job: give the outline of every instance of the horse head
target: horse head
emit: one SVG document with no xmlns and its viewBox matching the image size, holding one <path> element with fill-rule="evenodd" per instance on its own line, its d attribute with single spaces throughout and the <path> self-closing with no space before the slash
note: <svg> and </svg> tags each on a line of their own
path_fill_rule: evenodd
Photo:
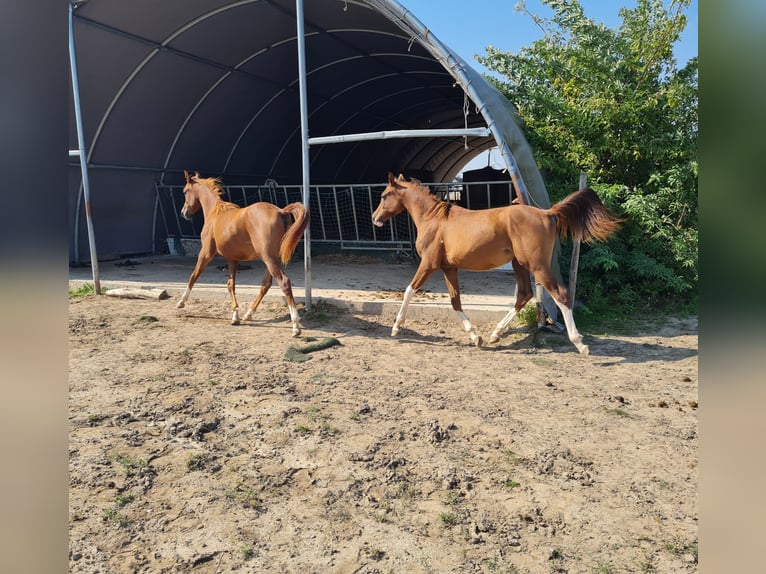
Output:
<svg viewBox="0 0 766 574">
<path fill-rule="evenodd" d="M 385 222 L 405 210 L 405 206 L 403 202 L 402 193 L 407 187 L 406 180 L 402 173 L 396 178 L 393 173 L 388 172 L 388 184 L 382 193 L 380 203 L 372 215 L 372 219 L 375 226 L 382 227 Z"/>
<path fill-rule="evenodd" d="M 185 219 L 190 220 L 201 208 L 201 203 L 199 197 L 199 193 L 196 187 L 202 184 L 198 181 L 199 175 L 197 171 L 193 177 L 186 170 L 184 172 L 186 183 L 183 189 L 184 199 L 184 203 L 181 210 L 181 214 Z"/>
</svg>

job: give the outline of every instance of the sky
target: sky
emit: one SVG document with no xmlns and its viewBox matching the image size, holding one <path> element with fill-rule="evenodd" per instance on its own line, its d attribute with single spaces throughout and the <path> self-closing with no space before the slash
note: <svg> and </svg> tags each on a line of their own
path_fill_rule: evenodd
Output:
<svg viewBox="0 0 766 574">
<path fill-rule="evenodd" d="M 525 13 L 516 10 L 517 0 L 399 0 L 407 8 L 447 46 L 453 50 L 480 72 L 488 72 L 474 59 L 474 54 L 485 55 L 488 44 L 503 51 L 515 52 L 542 37 L 542 32 Z M 621 7 L 634 8 L 637 2 L 624 0 L 579 0 L 586 16 L 611 28 L 617 28 L 621 22 L 618 13 Z M 680 67 L 691 58 L 698 55 L 698 0 L 693 0 L 686 10 L 687 26 L 674 51 Z M 543 17 L 550 17 L 554 12 L 538 0 L 526 0 L 528 11 Z"/>
<path fill-rule="evenodd" d="M 490 72 L 477 62 L 473 55 L 486 55 L 486 46 L 491 45 L 502 51 L 516 52 L 543 37 L 542 32 L 525 13 L 516 10 L 517 0 L 404 0 L 398 0 L 419 20 L 434 33 L 437 38 L 460 56 L 481 74 Z M 683 66 L 689 59 L 698 55 L 698 0 L 693 0 L 686 10 L 687 24 L 680 40 L 673 49 L 678 66 Z M 621 22 L 618 13 L 621 7 L 634 8 L 636 1 L 579 0 L 585 15 L 612 28 L 618 28 Z M 465 169 L 474 169 L 489 165 L 503 169 L 505 164 L 497 151 L 491 152 L 488 159 L 486 152 L 470 162 Z M 526 0 L 528 11 L 543 17 L 550 17 L 554 12 L 538 0 Z"/>
</svg>

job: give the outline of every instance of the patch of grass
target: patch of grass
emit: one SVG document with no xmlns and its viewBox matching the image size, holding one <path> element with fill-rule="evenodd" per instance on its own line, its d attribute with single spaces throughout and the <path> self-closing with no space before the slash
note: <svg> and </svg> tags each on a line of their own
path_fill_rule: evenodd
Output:
<svg viewBox="0 0 766 574">
<path fill-rule="evenodd" d="M 295 432 L 301 435 L 311 434 L 312 430 L 311 428 L 306 426 L 302 424 L 298 424 L 295 429 Z"/>
<path fill-rule="evenodd" d="M 460 503 L 463 499 L 462 493 L 458 489 L 448 490 L 446 497 L 446 502 L 449 506 L 454 507 Z"/>
<path fill-rule="evenodd" d="M 323 436 L 333 436 L 339 434 L 340 430 L 329 423 L 329 416 L 322 413 L 318 407 L 314 406 L 310 406 L 306 411 L 311 421 L 315 423 L 319 423 L 319 433 Z M 304 429 L 302 430 L 297 429 L 295 430 L 302 433 L 311 432 L 310 428 L 302 425 L 298 425 Z"/>
<path fill-rule="evenodd" d="M 458 519 L 457 515 L 453 513 L 446 512 L 442 512 L 439 516 L 442 523 L 446 526 L 452 526 L 456 524 Z"/>
<path fill-rule="evenodd" d="M 139 457 L 135 457 L 119 454 L 115 456 L 115 461 L 122 465 L 126 473 L 126 476 L 131 477 L 141 472 L 147 466 L 147 462 L 143 459 Z"/>
<path fill-rule="evenodd" d="M 323 436 L 335 436 L 342 432 L 338 428 L 331 425 L 327 421 L 323 421 L 320 426 L 320 434 Z"/>
<path fill-rule="evenodd" d="M 549 560 L 561 560 L 564 558 L 564 554 L 562 550 L 559 548 L 554 548 L 551 552 L 550 557 L 549 555 Z"/>
<path fill-rule="evenodd" d="M 118 508 L 123 507 L 135 500 L 135 496 L 131 494 L 125 494 L 123 495 L 118 495 L 115 499 L 115 504 Z"/>
<path fill-rule="evenodd" d="M 380 561 L 385 557 L 385 553 L 382 549 L 376 548 L 365 548 L 364 551 L 367 556 L 371 559 L 375 561 Z"/>
<path fill-rule="evenodd" d="M 135 322 L 140 323 L 152 323 L 160 321 L 157 317 L 149 315 L 143 315 Z"/>
<path fill-rule="evenodd" d="M 520 486 L 520 483 L 517 482 L 512 479 L 508 478 L 504 483 L 505 488 L 514 488 Z"/>
<path fill-rule="evenodd" d="M 687 553 L 691 554 L 694 558 L 694 562 L 698 563 L 698 545 L 696 542 L 688 544 L 679 537 L 676 537 L 673 541 L 669 542 L 664 545 L 665 550 L 669 552 L 676 557 L 680 557 Z"/>
<path fill-rule="evenodd" d="M 596 565 L 593 571 L 594 574 L 615 574 L 617 572 L 611 564 L 605 563 L 599 561 Z"/>
<path fill-rule="evenodd" d="M 519 458 L 513 451 L 509 449 L 504 449 L 503 454 L 507 457 L 507 461 L 512 464 L 515 465 L 519 463 Z"/>
<path fill-rule="evenodd" d="M 610 408 L 612 409 L 607 409 L 607 413 L 613 414 L 620 417 L 631 418 L 632 418 L 632 415 L 623 409 L 619 408 Z"/>
<path fill-rule="evenodd" d="M 248 560 L 254 557 L 255 557 L 255 550 L 253 546 L 251 545 L 245 545 L 240 549 L 242 556 L 244 560 Z"/>
<path fill-rule="evenodd" d="M 202 453 L 191 453 L 188 458 L 186 464 L 187 470 L 192 471 L 203 470 L 209 461 L 209 455 Z"/>
<path fill-rule="evenodd" d="M 105 522 L 117 524 L 122 527 L 128 527 L 133 521 L 128 517 L 121 513 L 115 508 L 108 508 L 103 510 L 102 515 L 102 520 Z"/>
<path fill-rule="evenodd" d="M 90 283 L 83 283 L 79 288 L 75 289 L 69 289 L 68 293 L 70 298 L 84 297 L 96 294 L 94 285 Z M 105 293 L 105 288 L 102 287 L 101 293 Z"/>
<path fill-rule="evenodd" d="M 304 312 L 303 321 L 314 327 L 322 326 L 333 319 L 343 314 L 345 310 L 326 301 L 319 298 L 308 310 Z"/>
<path fill-rule="evenodd" d="M 646 559 L 638 564 L 639 572 L 646 574 L 653 574 L 657 572 L 657 568 L 654 564 L 653 557 L 647 553 Z"/>
<path fill-rule="evenodd" d="M 107 418 L 107 416 L 102 414 L 93 414 L 88 416 L 87 421 L 88 425 L 93 426 L 95 426 Z"/>
<path fill-rule="evenodd" d="M 226 497 L 237 502 L 245 508 L 261 511 L 263 508 L 263 502 L 260 496 L 256 490 L 250 487 L 246 486 L 242 483 L 238 483 L 234 488 L 227 491 L 226 493 Z"/>
<path fill-rule="evenodd" d="M 515 321 L 522 325 L 533 328 L 537 326 L 537 306 L 534 299 L 529 303 L 519 312 L 515 318 Z"/>
</svg>

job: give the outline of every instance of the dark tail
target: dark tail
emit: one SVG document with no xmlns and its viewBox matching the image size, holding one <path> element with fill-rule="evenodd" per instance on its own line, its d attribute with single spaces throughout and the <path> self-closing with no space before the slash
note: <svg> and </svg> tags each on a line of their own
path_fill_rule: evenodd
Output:
<svg viewBox="0 0 766 574">
<path fill-rule="evenodd" d="M 571 194 L 551 207 L 548 212 L 557 217 L 556 228 L 562 238 L 570 236 L 574 239 L 590 243 L 594 240 L 605 241 L 619 228 L 622 219 L 609 209 L 603 205 L 598 195 L 591 188 L 585 188 Z"/>
<path fill-rule="evenodd" d="M 309 212 L 303 204 L 299 202 L 295 202 L 284 207 L 282 211 L 291 215 L 295 220 L 293 224 L 289 226 L 280 244 L 280 257 L 283 265 L 287 265 L 291 258 L 298 244 L 302 238 L 305 230 L 309 223 Z"/>
</svg>

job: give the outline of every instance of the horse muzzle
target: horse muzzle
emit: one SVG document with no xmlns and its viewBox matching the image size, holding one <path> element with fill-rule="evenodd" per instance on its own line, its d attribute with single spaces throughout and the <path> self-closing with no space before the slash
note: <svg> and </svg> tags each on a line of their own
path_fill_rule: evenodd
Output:
<svg viewBox="0 0 766 574">
<path fill-rule="evenodd" d="M 378 214 L 378 210 L 376 210 L 376 211 L 372 216 L 372 220 L 373 224 L 377 227 L 381 227 L 385 224 L 384 223 L 390 218 L 385 216 L 385 214 L 380 215 Z"/>
</svg>

